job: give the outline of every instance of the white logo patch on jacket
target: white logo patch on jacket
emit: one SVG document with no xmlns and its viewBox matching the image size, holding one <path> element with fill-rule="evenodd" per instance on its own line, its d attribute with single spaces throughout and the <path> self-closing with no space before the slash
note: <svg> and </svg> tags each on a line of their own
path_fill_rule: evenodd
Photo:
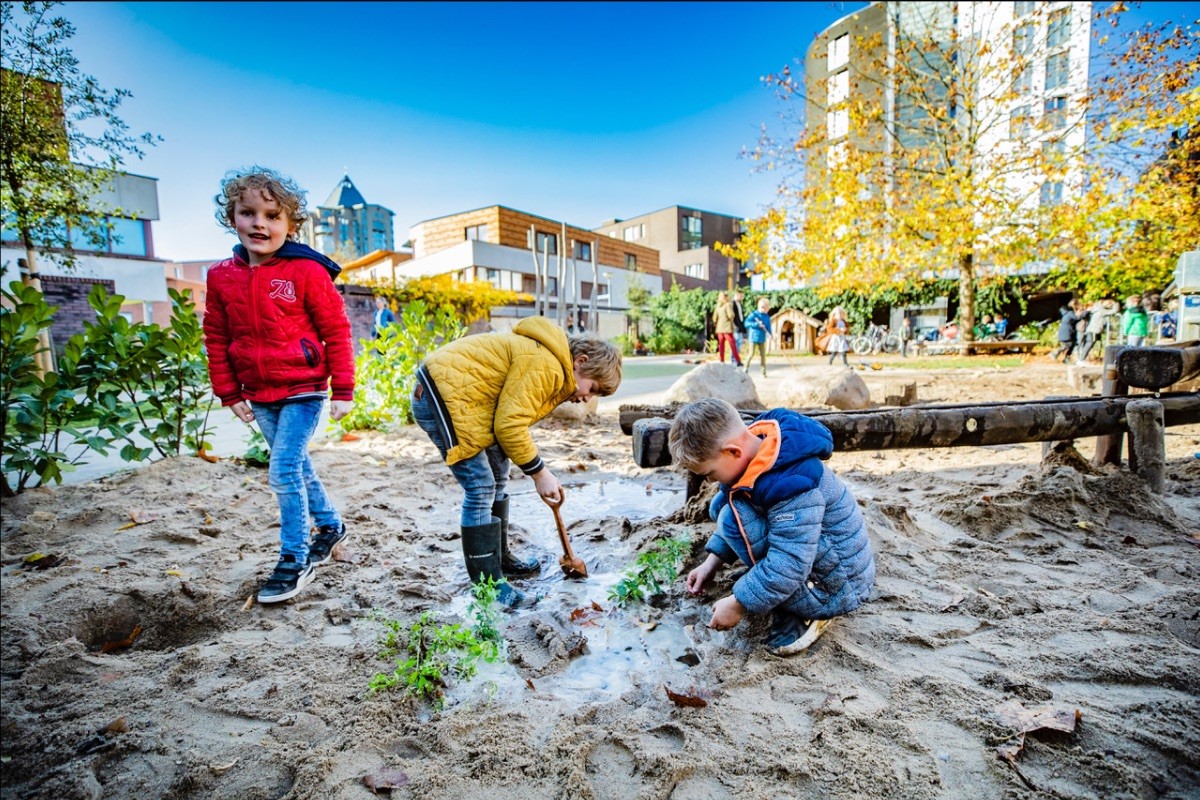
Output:
<svg viewBox="0 0 1200 800">
<path fill-rule="evenodd" d="M 281 299 L 287 302 L 296 302 L 296 293 L 293 281 L 284 279 L 273 279 L 271 282 L 272 290 L 268 296 L 273 299 Z"/>
</svg>

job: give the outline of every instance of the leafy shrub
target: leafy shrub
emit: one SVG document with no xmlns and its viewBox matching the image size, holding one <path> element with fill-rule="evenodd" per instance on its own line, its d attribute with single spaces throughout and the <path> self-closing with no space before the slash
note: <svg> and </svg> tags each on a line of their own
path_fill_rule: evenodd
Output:
<svg viewBox="0 0 1200 800">
<path fill-rule="evenodd" d="M 125 297 L 115 294 L 110 296 L 102 286 L 95 286 L 89 294 L 88 303 L 97 312 L 97 321 L 85 324 L 85 334 L 68 342 L 68 351 L 77 353 L 89 400 L 123 420 L 121 457 L 128 461 L 143 461 L 155 452 L 164 457 L 181 455 L 186 447 L 194 453 L 208 449 L 208 417 L 214 402 L 210 389 L 201 326 L 190 298 L 177 290 L 169 289 L 174 317 L 170 330 L 155 324 L 132 323 L 119 313 Z M 151 445 L 146 447 L 134 439 L 135 432 Z"/>
<path fill-rule="evenodd" d="M 424 302 L 415 301 L 405 306 L 396 324 L 385 328 L 379 339 L 362 339 L 363 350 L 356 360 L 356 385 L 353 410 L 337 423 L 345 432 L 368 429 L 386 430 L 395 424 L 406 424 L 411 413 L 411 394 L 415 384 L 415 372 L 424 356 L 442 344 L 465 335 L 466 327 L 452 309 L 443 308 L 431 310 Z"/>
<path fill-rule="evenodd" d="M 264 436 L 259 429 L 255 427 L 251 431 L 246 443 L 247 449 L 242 459 L 247 465 L 257 467 L 268 467 L 270 463 L 270 451 Z"/>
<path fill-rule="evenodd" d="M 499 657 L 502 638 L 498 629 L 495 602 L 499 585 L 490 579 L 472 586 L 474 599 L 470 607 L 474 625 L 469 629 L 458 623 L 437 624 L 430 611 L 425 612 L 408 628 L 398 620 L 378 619 L 384 628 L 380 641 L 380 658 L 396 660 L 392 672 L 378 673 L 369 681 L 369 691 L 373 693 L 398 688 L 420 700 L 429 700 L 438 708 L 442 707 L 446 690 L 453 680 L 468 680 L 476 674 L 479 660 L 491 663 Z"/>
<path fill-rule="evenodd" d="M 3 479 L 0 488 L 4 496 L 47 483 L 61 483 L 64 472 L 70 471 L 92 451 L 103 454 L 122 433 L 117 416 L 111 410 L 89 403 L 81 390 L 79 366 L 84 356 L 75 340 L 69 343 L 63 356 L 58 359 L 57 371 L 42 373 L 35 360 L 41 349 L 39 333 L 50 326 L 55 308 L 46 303 L 42 293 L 15 280 L 7 289 L 0 289 L 3 298 L 0 307 L 0 436 Z M 81 448 L 74 456 L 68 456 L 65 451 L 70 445 Z"/>
<path fill-rule="evenodd" d="M 608 598 L 620 607 L 633 602 L 643 602 L 662 591 L 663 585 L 668 584 L 678 577 L 681 561 L 691 550 L 691 541 L 683 536 L 663 540 L 653 545 L 646 551 L 638 555 L 633 566 L 609 591 Z"/>
</svg>

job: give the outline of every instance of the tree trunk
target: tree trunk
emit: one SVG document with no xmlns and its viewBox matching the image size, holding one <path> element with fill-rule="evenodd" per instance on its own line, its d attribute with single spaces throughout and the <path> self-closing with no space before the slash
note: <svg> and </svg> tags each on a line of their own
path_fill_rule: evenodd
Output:
<svg viewBox="0 0 1200 800">
<path fill-rule="evenodd" d="M 37 255 L 30 236 L 27 231 L 22 231 L 22 238 L 25 246 L 26 256 L 26 272 L 21 276 L 24 284 L 43 294 L 37 262 Z M 41 329 L 38 334 L 39 347 L 35 357 L 35 362 L 39 378 L 54 369 L 54 362 L 49 333 L 48 329 Z"/>
<path fill-rule="evenodd" d="M 960 254 L 958 264 L 960 274 L 959 283 L 959 290 L 960 294 L 958 314 L 959 326 L 959 337 L 962 342 L 974 342 L 975 302 L 975 278 L 972 252 L 967 251 Z"/>
</svg>

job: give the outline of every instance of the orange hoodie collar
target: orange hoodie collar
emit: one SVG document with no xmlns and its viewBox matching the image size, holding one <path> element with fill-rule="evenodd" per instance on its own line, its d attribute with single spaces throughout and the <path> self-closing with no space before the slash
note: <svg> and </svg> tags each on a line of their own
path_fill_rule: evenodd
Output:
<svg viewBox="0 0 1200 800">
<path fill-rule="evenodd" d="M 780 451 L 781 441 L 781 434 L 778 421 L 774 419 L 758 420 L 747 427 L 750 432 L 761 438 L 762 442 L 757 453 L 748 465 L 740 479 L 731 487 L 731 491 L 742 489 L 751 490 L 756 479 L 774 466 Z"/>
</svg>

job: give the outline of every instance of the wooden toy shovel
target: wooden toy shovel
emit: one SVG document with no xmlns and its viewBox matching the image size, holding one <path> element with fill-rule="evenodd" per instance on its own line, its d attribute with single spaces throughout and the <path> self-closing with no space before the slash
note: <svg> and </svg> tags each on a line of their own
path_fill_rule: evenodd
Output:
<svg viewBox="0 0 1200 800">
<path fill-rule="evenodd" d="M 552 509 L 556 523 L 559 536 L 565 555 L 558 561 L 566 577 L 573 578 L 586 578 L 588 575 L 586 566 L 582 560 L 575 556 L 559 510 L 565 498 L 564 492 L 558 501 L 554 502 L 546 498 L 542 498 Z"/>
</svg>

